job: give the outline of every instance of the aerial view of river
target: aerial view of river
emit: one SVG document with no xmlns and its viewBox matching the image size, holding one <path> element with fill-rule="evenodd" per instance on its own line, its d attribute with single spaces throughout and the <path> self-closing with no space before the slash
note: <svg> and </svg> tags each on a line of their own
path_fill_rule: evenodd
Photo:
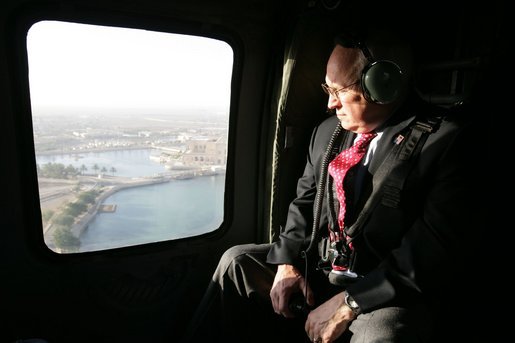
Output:
<svg viewBox="0 0 515 343">
<path fill-rule="evenodd" d="M 223 203 L 225 180 L 225 174 L 212 176 L 204 176 L 152 185 L 125 189 L 115 193 L 104 200 L 104 204 L 116 205 L 116 211 L 108 213 L 98 213 L 81 236 L 81 251 L 90 251 L 188 237 L 216 230 L 221 225 L 223 218 Z M 78 169 L 83 164 L 90 170 L 94 164 L 107 169 L 116 168 L 116 176 L 136 177 L 151 176 L 166 172 L 164 166 L 150 159 L 151 149 L 87 153 L 76 155 L 53 155 L 37 157 L 37 164 L 54 163 L 71 164 Z"/>
</svg>

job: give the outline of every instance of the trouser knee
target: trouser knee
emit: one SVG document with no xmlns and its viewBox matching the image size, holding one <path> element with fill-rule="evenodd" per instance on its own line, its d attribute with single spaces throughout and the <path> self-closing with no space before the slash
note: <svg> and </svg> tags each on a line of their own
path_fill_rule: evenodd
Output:
<svg viewBox="0 0 515 343">
<path fill-rule="evenodd" d="M 225 251 L 220 260 L 220 264 L 226 266 L 231 264 L 236 259 L 242 255 L 246 254 L 247 248 L 249 245 L 245 244 L 247 245 L 237 245 L 230 248 Z"/>
<path fill-rule="evenodd" d="M 248 293 L 256 290 L 256 288 L 261 290 L 264 289 L 263 283 L 269 284 L 272 271 L 266 263 L 266 256 L 270 248 L 270 244 L 263 244 L 259 245 L 253 244 L 245 244 L 231 247 L 223 254 L 221 258 L 213 279 L 217 283 L 221 285 L 223 290 L 227 287 L 234 287 L 242 294 Z M 228 285 L 233 284 L 233 286 Z"/>
</svg>

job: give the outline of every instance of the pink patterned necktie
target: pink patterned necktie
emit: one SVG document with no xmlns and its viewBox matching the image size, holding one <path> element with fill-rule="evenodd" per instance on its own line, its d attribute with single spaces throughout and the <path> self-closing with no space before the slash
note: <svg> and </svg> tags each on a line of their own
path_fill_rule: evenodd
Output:
<svg viewBox="0 0 515 343">
<path fill-rule="evenodd" d="M 353 146 L 343 151 L 335 158 L 331 161 L 328 167 L 328 171 L 334 180 L 337 195 L 340 206 L 339 207 L 338 222 L 340 230 L 337 237 L 332 237 L 331 241 L 339 241 L 343 239 L 344 235 L 343 229 L 344 227 L 344 221 L 346 210 L 346 200 L 343 185 L 343 181 L 349 169 L 358 163 L 364 156 L 370 142 L 377 134 L 373 132 L 361 134 L 360 136 L 356 141 Z M 330 230 L 331 234 L 338 234 L 331 230 Z"/>
</svg>

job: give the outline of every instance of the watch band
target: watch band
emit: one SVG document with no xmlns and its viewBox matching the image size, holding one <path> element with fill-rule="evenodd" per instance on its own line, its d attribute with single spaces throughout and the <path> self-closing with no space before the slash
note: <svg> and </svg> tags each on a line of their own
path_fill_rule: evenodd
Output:
<svg viewBox="0 0 515 343">
<path fill-rule="evenodd" d="M 361 312 L 359 305 L 357 303 L 351 296 L 347 291 L 344 291 L 344 301 L 347 306 L 353 311 L 355 315 L 359 315 Z"/>
</svg>

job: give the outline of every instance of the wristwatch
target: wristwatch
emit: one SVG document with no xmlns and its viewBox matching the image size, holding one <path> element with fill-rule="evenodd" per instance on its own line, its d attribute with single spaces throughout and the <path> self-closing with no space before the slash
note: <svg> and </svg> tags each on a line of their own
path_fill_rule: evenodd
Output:
<svg viewBox="0 0 515 343">
<path fill-rule="evenodd" d="M 361 311 L 359 306 L 357 303 L 346 290 L 344 293 L 344 301 L 347 306 L 353 311 L 356 316 L 360 314 Z"/>
</svg>

